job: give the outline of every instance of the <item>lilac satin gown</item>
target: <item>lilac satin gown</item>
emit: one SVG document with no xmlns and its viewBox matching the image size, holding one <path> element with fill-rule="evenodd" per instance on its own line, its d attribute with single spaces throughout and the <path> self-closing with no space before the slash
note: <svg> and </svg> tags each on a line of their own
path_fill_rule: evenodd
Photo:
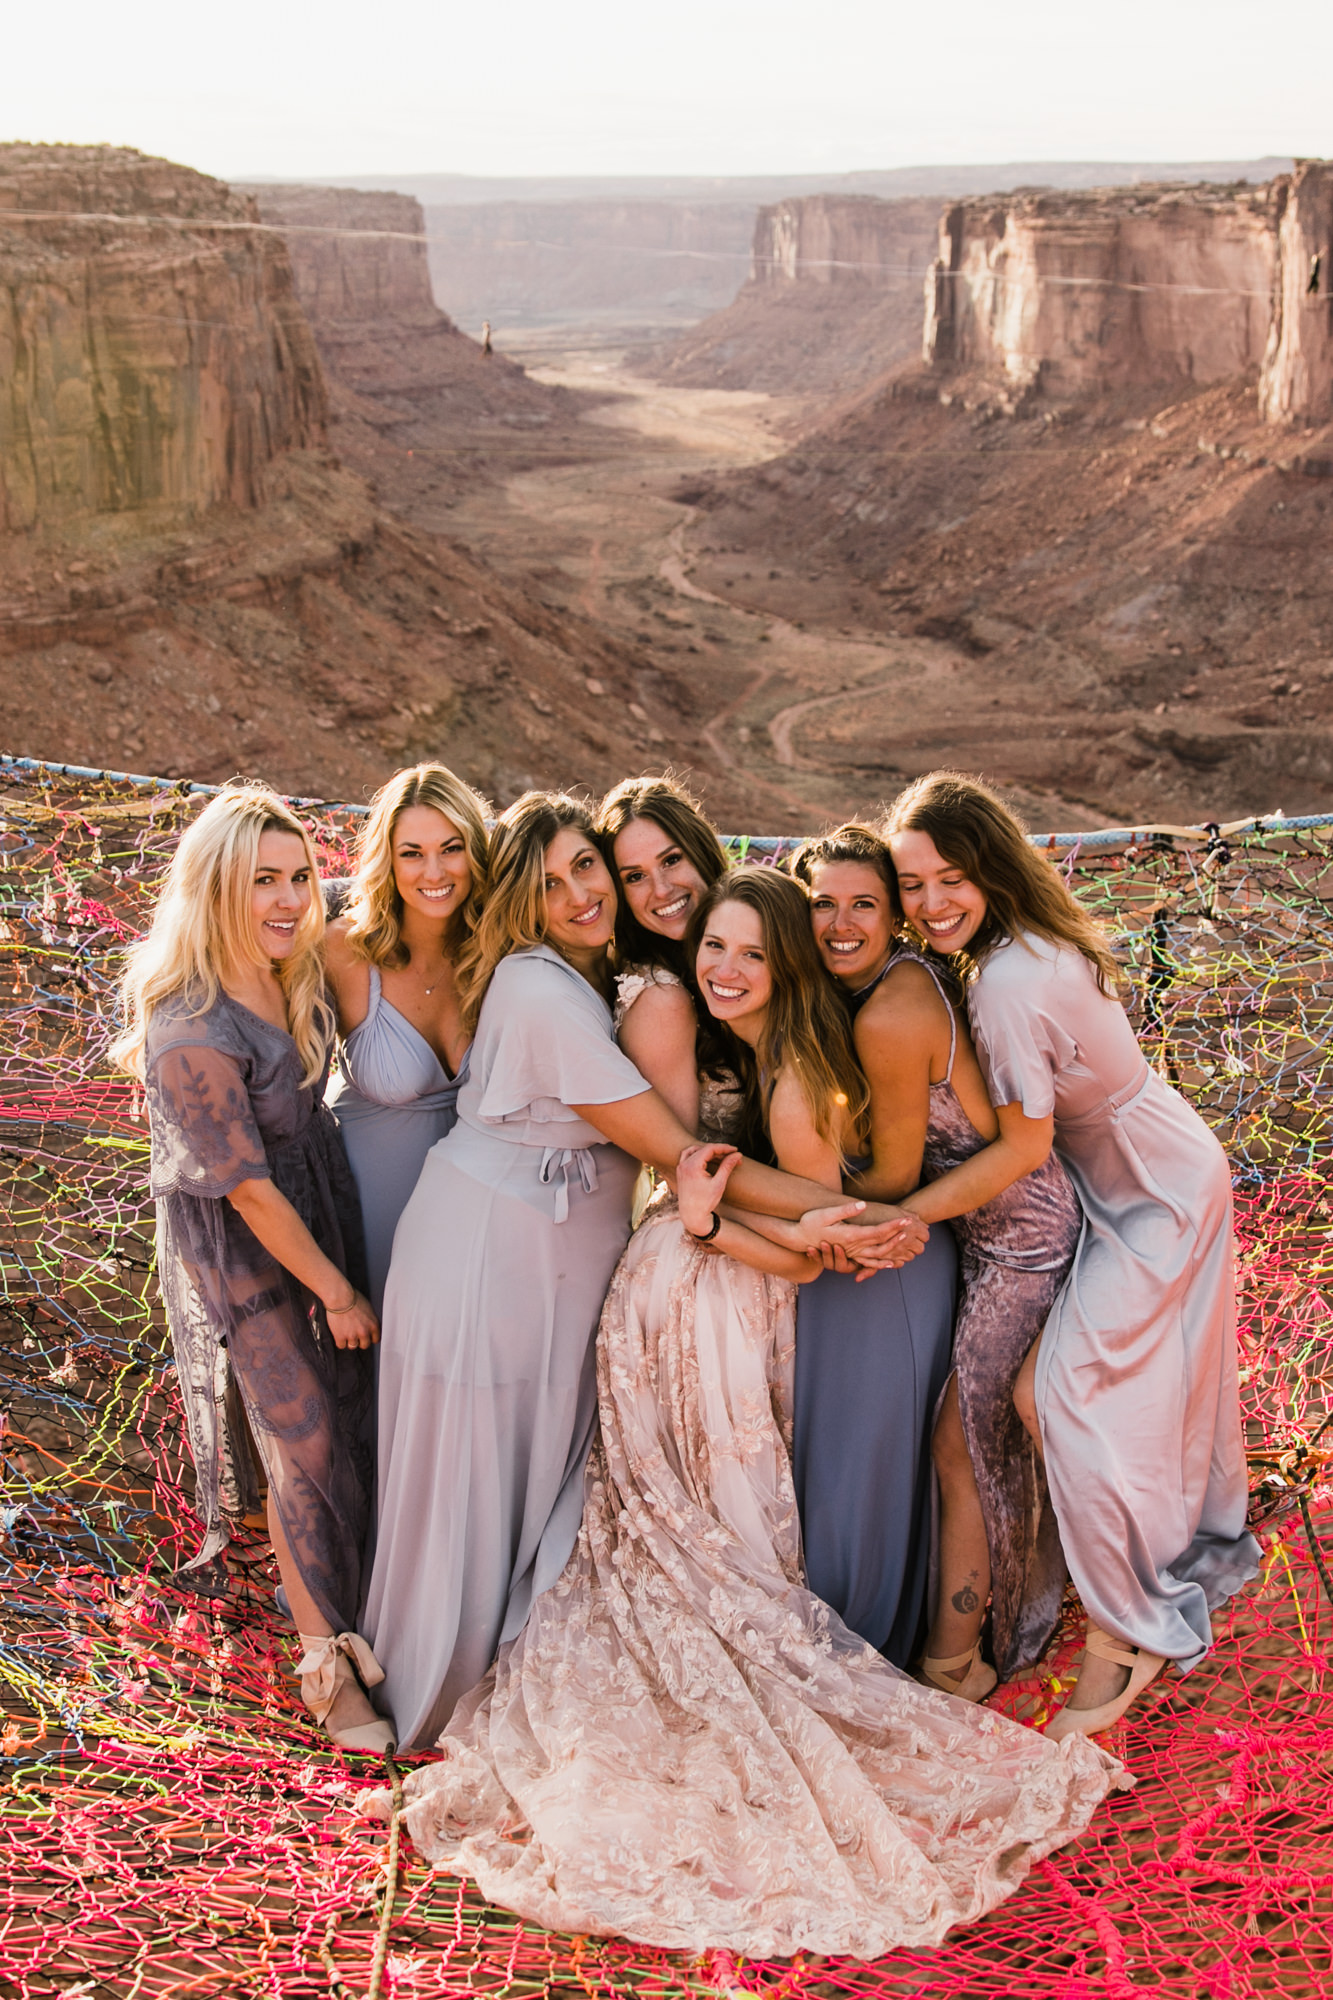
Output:
<svg viewBox="0 0 1333 2000">
<path fill-rule="evenodd" d="M 1077 1190 L 1085 1219 L 1070 1273 L 1054 1303 L 1042 1342 L 1034 1385 L 1048 1477 L 1069 1569 L 1090 1615 L 1114 1637 L 1190 1668 L 1211 1645 L 1210 1611 L 1257 1573 L 1259 1548 L 1245 1528 L 1247 1484 L 1238 1395 L 1230 1177 L 1225 1154 L 1201 1118 L 1145 1061 L 1122 1006 L 1099 990 L 1093 967 L 1076 948 L 1028 934 L 993 948 L 969 991 L 970 1023 L 993 1103 L 1020 1103 L 1029 1118 L 1054 1117 L 1054 1145 Z"/>
<path fill-rule="evenodd" d="M 451 1129 L 457 1116 L 457 1099 L 467 1073 L 467 1056 L 451 1079 L 428 1041 L 383 995 L 379 968 L 369 967 L 370 999 L 365 1018 L 346 1038 L 325 1099 L 338 1122 L 360 1198 L 365 1234 L 369 1297 L 377 1313 L 381 1313 L 395 1231 L 431 1147 Z"/>
</svg>

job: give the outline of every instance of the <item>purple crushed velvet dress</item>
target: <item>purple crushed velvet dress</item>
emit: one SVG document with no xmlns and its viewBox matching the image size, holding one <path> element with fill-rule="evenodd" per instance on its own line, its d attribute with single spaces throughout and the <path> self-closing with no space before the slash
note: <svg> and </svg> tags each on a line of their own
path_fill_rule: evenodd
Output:
<svg viewBox="0 0 1333 2000">
<path fill-rule="evenodd" d="M 366 1285 L 358 1198 L 336 1124 L 322 1101 L 323 1079 L 303 1088 L 301 1060 L 290 1036 L 223 992 L 206 1012 L 191 1015 L 182 996 L 163 1001 L 149 1017 L 146 1054 L 146 1098 L 151 1144 L 151 1191 L 157 1202 L 159 1279 L 165 1300 L 196 1477 L 195 1506 L 206 1532 L 190 1570 L 207 1563 L 228 1541 L 228 1520 L 258 1505 L 258 1491 L 241 1414 L 244 1407 L 288 1541 L 307 1588 L 335 1632 L 355 1627 L 362 1586 L 362 1561 L 374 1482 L 373 1356 L 370 1351 L 336 1348 L 322 1307 L 263 1246 L 226 1196 L 245 1180 L 272 1179 L 330 1260 L 361 1290 Z"/>
<path fill-rule="evenodd" d="M 1043 1166 L 1016 1182 L 984 1206 L 951 1222 L 960 1253 L 960 1302 L 955 1329 L 953 1362 L 963 1429 L 976 1477 L 985 1522 L 992 1577 L 991 1646 L 996 1670 L 1004 1681 L 1039 1660 L 1058 1616 L 1067 1574 L 1060 1536 L 1039 1454 L 1016 1412 L 1012 1391 L 1023 1361 L 1040 1334 L 1071 1266 L 1082 1225 L 1082 1212 L 1070 1177 L 1053 1152 Z M 951 1084 L 958 1031 L 954 1010 L 936 967 L 915 953 L 899 953 L 893 963 L 909 957 L 931 975 L 949 1012 L 952 1033 L 947 1079 L 932 1086 L 922 1181 L 935 1180 L 985 1147 Z"/>
</svg>

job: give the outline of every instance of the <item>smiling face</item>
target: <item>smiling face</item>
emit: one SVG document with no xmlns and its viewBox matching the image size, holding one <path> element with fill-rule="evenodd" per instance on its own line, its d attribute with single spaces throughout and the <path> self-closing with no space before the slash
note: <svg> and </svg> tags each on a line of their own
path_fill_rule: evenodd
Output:
<svg viewBox="0 0 1333 2000">
<path fill-rule="evenodd" d="M 859 860 L 816 863 L 811 870 L 809 884 L 811 924 L 816 945 L 826 969 L 854 989 L 871 982 L 882 969 L 892 952 L 894 917 L 887 884 L 877 868 Z"/>
<path fill-rule="evenodd" d="M 665 936 L 677 942 L 683 939 L 692 915 L 707 885 L 682 848 L 654 820 L 642 818 L 629 821 L 614 838 L 614 859 L 620 887 L 628 907 L 643 929 Z"/>
<path fill-rule="evenodd" d="M 463 908 L 472 886 L 472 869 L 463 834 L 443 813 L 430 806 L 405 807 L 395 822 L 392 837 L 393 877 L 405 909 L 436 922 L 445 922 Z"/>
<path fill-rule="evenodd" d="M 753 1046 L 758 1040 L 772 993 L 772 982 L 760 913 L 746 904 L 725 900 L 718 903 L 709 916 L 698 945 L 696 960 L 696 979 L 708 1011 Z"/>
<path fill-rule="evenodd" d="M 313 884 L 304 844 L 295 834 L 270 828 L 260 835 L 251 892 L 250 911 L 253 934 L 262 954 L 270 960 L 285 960 L 292 952 L 301 923 L 311 906 Z"/>
<path fill-rule="evenodd" d="M 901 831 L 887 836 L 897 875 L 899 895 L 905 917 L 934 950 L 943 956 L 963 949 L 973 940 L 986 918 L 988 906 L 985 894 L 959 867 L 943 859 L 930 836 L 922 831 Z"/>
<path fill-rule="evenodd" d="M 616 892 L 609 870 L 589 834 L 577 825 L 562 828 L 545 850 L 543 866 L 547 916 L 546 941 L 571 960 L 591 960 L 603 954 L 613 935 L 616 911 Z"/>
</svg>

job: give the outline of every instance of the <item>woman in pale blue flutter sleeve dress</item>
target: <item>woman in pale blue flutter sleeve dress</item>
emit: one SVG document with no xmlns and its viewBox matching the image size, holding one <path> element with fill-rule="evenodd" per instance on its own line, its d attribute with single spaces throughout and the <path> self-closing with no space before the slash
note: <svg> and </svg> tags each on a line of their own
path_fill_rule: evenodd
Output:
<svg viewBox="0 0 1333 2000">
<path fill-rule="evenodd" d="M 1089 1615 L 1088 1643 L 1077 1687 L 1048 1733 L 1107 1728 L 1168 1659 L 1187 1671 L 1211 1645 L 1210 1612 L 1257 1572 L 1258 1548 L 1246 1530 L 1247 1484 L 1238 1395 L 1230 1178 L 1223 1149 L 1191 1107 L 1148 1066 L 1112 986 L 1117 971 L 1099 933 L 996 797 L 974 782 L 938 773 L 917 783 L 890 810 L 888 830 L 905 915 L 934 951 L 967 952 L 974 967 L 968 1002 L 973 1037 L 1000 1124 L 1000 1138 L 905 1204 L 929 1220 L 974 1207 L 1054 1146 L 1075 1185 L 1085 1218 L 1070 1273 L 1015 1390 L 1015 1402 L 1040 1439 L 1066 1560 Z"/>
</svg>

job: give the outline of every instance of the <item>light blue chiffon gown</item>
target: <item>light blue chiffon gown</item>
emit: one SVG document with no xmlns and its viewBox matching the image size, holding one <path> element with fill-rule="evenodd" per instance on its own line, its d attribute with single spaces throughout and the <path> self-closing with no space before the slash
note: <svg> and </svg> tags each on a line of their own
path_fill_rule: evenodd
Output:
<svg viewBox="0 0 1333 2000">
<path fill-rule="evenodd" d="M 395 1232 L 431 1147 L 453 1127 L 457 1114 L 457 1099 L 467 1074 L 467 1056 L 451 1079 L 431 1046 L 412 1024 L 383 996 L 379 968 L 370 966 L 370 1003 L 364 1020 L 346 1037 L 326 1101 L 338 1122 L 360 1198 L 365 1235 L 369 1298 L 380 1314 Z"/>
</svg>

